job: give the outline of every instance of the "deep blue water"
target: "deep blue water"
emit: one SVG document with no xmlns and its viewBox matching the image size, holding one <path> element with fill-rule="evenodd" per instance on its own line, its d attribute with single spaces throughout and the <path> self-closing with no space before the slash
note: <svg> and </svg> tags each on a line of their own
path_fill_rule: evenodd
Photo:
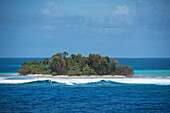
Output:
<svg viewBox="0 0 170 113">
<path fill-rule="evenodd" d="M 4 113 L 5 112 L 33 112 L 40 113 L 38 112 L 61 113 L 73 113 L 78 112 L 101 113 L 115 113 L 119 112 L 124 113 L 134 113 L 138 112 L 143 113 L 170 113 L 170 59 L 163 59 L 139 58 L 141 59 L 133 58 L 116 58 L 120 63 L 130 65 L 134 68 L 136 76 L 142 76 L 142 78 L 129 78 L 107 79 L 69 79 L 39 78 L 27 76 L 22 76 L 16 75 L 17 69 L 19 69 L 24 61 L 31 61 L 35 59 L 35 58 L 4 58 L 0 58 L 0 108 L 0 112 Z M 43 60 L 43 58 L 36 58 L 37 60 Z"/>
</svg>

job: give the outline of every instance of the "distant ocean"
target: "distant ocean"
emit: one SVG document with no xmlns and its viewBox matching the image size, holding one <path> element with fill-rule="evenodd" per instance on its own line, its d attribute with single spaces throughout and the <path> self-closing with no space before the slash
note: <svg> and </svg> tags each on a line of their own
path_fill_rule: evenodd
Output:
<svg viewBox="0 0 170 113">
<path fill-rule="evenodd" d="M 98 113 L 118 113 L 116 112 L 125 113 L 170 113 L 170 58 L 116 58 L 120 64 L 131 65 L 135 71 L 135 76 L 142 76 L 139 78 L 110 78 L 106 79 L 102 78 L 77 79 L 65 78 L 61 79 L 57 78 L 39 78 L 35 77 L 23 76 L 16 75 L 18 70 L 22 65 L 24 61 L 40 60 L 44 60 L 44 58 L 0 58 L 0 113 L 13 112 L 24 112 L 61 113 L 73 113 L 77 112 Z"/>
</svg>

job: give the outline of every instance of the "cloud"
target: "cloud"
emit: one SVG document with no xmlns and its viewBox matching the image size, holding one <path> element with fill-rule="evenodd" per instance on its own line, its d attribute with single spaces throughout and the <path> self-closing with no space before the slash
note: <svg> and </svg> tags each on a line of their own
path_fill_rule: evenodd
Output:
<svg viewBox="0 0 170 113">
<path fill-rule="evenodd" d="M 50 10 L 46 9 L 42 9 L 41 12 L 43 15 L 50 15 L 51 14 Z"/>
<path fill-rule="evenodd" d="M 133 24 L 132 19 L 132 15 L 134 14 L 135 10 L 134 8 L 132 11 L 132 8 L 130 9 L 131 8 L 126 5 L 120 5 L 116 7 L 116 10 L 112 11 L 112 22 L 111 20 L 110 24 L 115 24 L 116 21 L 117 26 L 119 24 L 120 25 L 124 24 L 125 25 L 132 25 Z"/>
<path fill-rule="evenodd" d="M 65 15 L 60 9 L 61 8 L 59 8 L 57 3 L 53 1 L 48 2 L 46 3 L 46 7 L 45 8 L 40 10 L 41 15 L 42 15 L 47 18 L 52 18 L 61 17 Z"/>
<path fill-rule="evenodd" d="M 124 5 L 122 6 L 117 6 L 115 11 L 113 11 L 113 15 L 118 16 L 122 16 L 123 15 L 128 16 L 130 12 L 130 8 L 128 6 Z"/>
<path fill-rule="evenodd" d="M 53 8 L 54 9 L 58 9 L 58 4 L 54 1 L 50 1 L 46 3 L 47 6 Z"/>
<path fill-rule="evenodd" d="M 150 5 L 150 3 L 146 1 L 140 0 L 138 0 L 138 3 L 146 5 Z"/>
</svg>

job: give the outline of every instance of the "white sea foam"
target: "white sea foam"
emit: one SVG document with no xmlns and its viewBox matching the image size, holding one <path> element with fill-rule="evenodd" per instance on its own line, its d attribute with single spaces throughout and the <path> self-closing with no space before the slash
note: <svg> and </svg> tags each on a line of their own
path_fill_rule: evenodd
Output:
<svg viewBox="0 0 170 113">
<path fill-rule="evenodd" d="M 3 75 L 18 75 L 20 74 L 15 72 L 13 73 L 9 73 L 5 72 L 3 73 L 4 72 L 0 73 L 1 77 Z"/>
<path fill-rule="evenodd" d="M 116 82 L 121 83 L 136 84 L 150 84 L 165 85 L 170 85 L 170 79 L 164 79 L 148 78 L 111 78 L 113 79 L 109 78 L 96 78 L 94 79 L 90 78 L 88 79 L 73 79 L 69 80 L 71 79 L 62 80 L 64 79 L 60 80 L 51 80 L 53 81 L 65 83 L 69 85 L 73 84 L 77 83 L 75 84 L 85 83 L 100 82 L 102 80 Z"/>
<path fill-rule="evenodd" d="M 63 79 L 56 78 L 52 78 L 51 81 L 60 83 L 64 83 L 68 85 L 79 84 L 91 83 L 96 82 L 100 82 L 100 81 L 105 79 L 103 78 L 61 78 Z"/>
<path fill-rule="evenodd" d="M 127 78 L 123 79 L 113 79 L 110 81 L 112 81 L 120 83 L 137 84 L 149 84 L 164 85 L 170 85 L 170 79 L 166 79 L 160 78 L 162 79 L 154 78 Z"/>
<path fill-rule="evenodd" d="M 52 82 L 54 82 L 63 83 L 68 85 L 81 84 L 91 83 L 100 82 L 102 80 L 109 82 L 111 81 L 112 82 L 122 83 L 133 84 L 148 84 L 165 85 L 170 85 L 170 79 L 166 78 L 167 79 L 161 78 L 35 78 L 19 79 L 15 79 L 11 80 L 7 79 L 0 78 L 0 83 L 3 84 L 12 84 L 27 83 L 39 81 L 43 81 L 48 80 Z"/>
<path fill-rule="evenodd" d="M 28 83 L 38 81 L 43 81 L 47 79 L 15 79 L 11 80 L 5 79 L 0 79 L 0 83 L 3 84 L 15 84 L 24 83 Z"/>
</svg>

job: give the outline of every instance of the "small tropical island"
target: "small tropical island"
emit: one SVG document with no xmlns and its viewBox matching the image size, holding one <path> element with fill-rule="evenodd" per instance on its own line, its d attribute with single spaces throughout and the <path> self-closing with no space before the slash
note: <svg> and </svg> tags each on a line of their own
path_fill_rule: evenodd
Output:
<svg viewBox="0 0 170 113">
<path fill-rule="evenodd" d="M 40 77 L 50 77 L 48 76 L 55 77 L 80 77 L 125 77 L 133 77 L 134 73 L 134 71 L 131 66 L 121 64 L 116 60 L 107 56 L 104 57 L 98 54 L 89 54 L 89 56 L 88 57 L 82 56 L 79 52 L 77 55 L 73 54 L 72 54 L 69 56 L 68 52 L 64 52 L 62 53 L 58 53 L 52 56 L 51 59 L 47 58 L 46 58 L 42 61 L 33 60 L 32 62 L 24 62 L 22 66 L 18 71 L 19 74 L 22 75 L 34 75 Z"/>
</svg>

